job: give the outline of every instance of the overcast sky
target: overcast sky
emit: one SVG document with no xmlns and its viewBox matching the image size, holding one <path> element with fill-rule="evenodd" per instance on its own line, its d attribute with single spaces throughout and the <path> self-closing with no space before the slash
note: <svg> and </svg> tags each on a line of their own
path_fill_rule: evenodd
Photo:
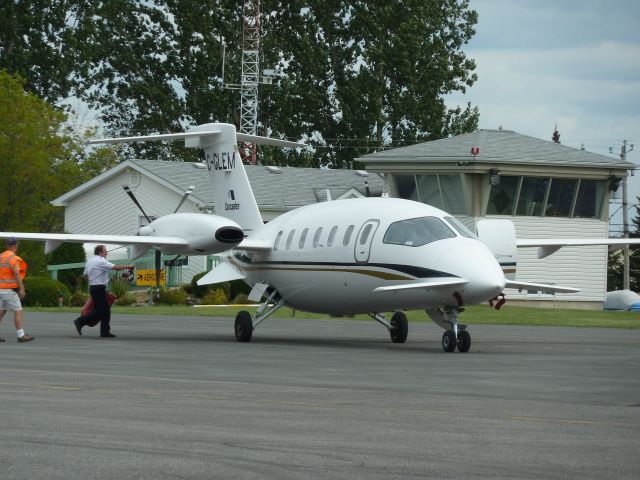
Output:
<svg viewBox="0 0 640 480">
<path fill-rule="evenodd" d="M 640 166 L 640 2 L 634 0 L 471 0 L 471 6 L 479 15 L 476 34 L 463 51 L 477 63 L 478 82 L 466 94 L 448 97 L 451 104 L 463 104 L 468 101 L 480 108 L 480 128 L 502 128 L 550 141 L 556 123 L 563 144 L 578 148 L 582 145 L 589 151 L 609 155 L 609 146 L 618 154 L 624 138 L 638 147 L 626 159 Z M 630 203 L 635 203 L 635 195 L 640 195 L 640 170 L 630 181 Z"/>
</svg>

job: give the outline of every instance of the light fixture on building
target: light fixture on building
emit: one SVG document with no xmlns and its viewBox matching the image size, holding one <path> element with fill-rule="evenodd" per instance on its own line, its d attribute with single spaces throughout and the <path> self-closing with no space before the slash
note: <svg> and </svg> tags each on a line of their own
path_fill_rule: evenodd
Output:
<svg viewBox="0 0 640 480">
<path fill-rule="evenodd" d="M 619 189 L 622 179 L 621 177 L 611 176 L 609 179 L 610 182 L 609 187 L 610 191 L 615 192 Z"/>
<path fill-rule="evenodd" d="M 500 170 L 494 168 L 489 171 L 489 182 L 491 186 L 495 186 L 499 185 L 500 181 Z"/>
</svg>

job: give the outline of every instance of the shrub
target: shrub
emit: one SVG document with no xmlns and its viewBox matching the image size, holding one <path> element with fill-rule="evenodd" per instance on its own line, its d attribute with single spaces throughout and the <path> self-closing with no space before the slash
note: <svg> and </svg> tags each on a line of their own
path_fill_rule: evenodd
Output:
<svg viewBox="0 0 640 480">
<path fill-rule="evenodd" d="M 214 289 L 206 294 L 202 301 L 206 305 L 224 305 L 228 304 L 228 297 L 222 289 Z"/>
<path fill-rule="evenodd" d="M 126 292 L 123 296 L 119 296 L 114 303 L 117 305 L 126 306 L 133 305 L 131 304 L 137 303 L 137 300 L 134 294 L 130 292 Z"/>
<path fill-rule="evenodd" d="M 80 307 L 84 306 L 84 305 L 89 297 L 90 296 L 86 293 L 82 291 L 78 290 L 76 290 L 71 296 L 69 300 L 69 305 L 71 306 Z"/>
<path fill-rule="evenodd" d="M 188 300 L 188 296 L 183 290 L 179 289 L 170 290 L 165 288 L 161 288 L 157 300 L 154 295 L 154 300 L 159 303 L 170 305 L 186 305 Z"/>
<path fill-rule="evenodd" d="M 67 286 L 60 282 L 47 277 L 31 277 L 27 276 L 24 281 L 25 284 L 26 294 L 23 304 L 26 306 L 34 306 L 53 307 L 59 305 L 59 294 L 61 291 L 64 296 L 64 303 L 68 304 L 71 294 Z"/>
<path fill-rule="evenodd" d="M 115 277 L 111 279 L 109 285 L 109 289 L 112 293 L 118 297 L 124 297 L 129 290 L 131 285 L 129 280 L 121 277 Z"/>
<path fill-rule="evenodd" d="M 246 304 L 253 304 L 257 302 L 249 301 L 248 299 L 248 295 L 245 293 L 240 293 L 235 296 L 231 302 L 233 304 L 241 304 L 239 305 Z"/>
<path fill-rule="evenodd" d="M 244 280 L 235 280 L 230 282 L 229 281 L 230 286 L 230 290 L 228 294 L 229 298 L 234 298 L 241 294 L 249 295 L 251 288 Z"/>
<path fill-rule="evenodd" d="M 192 294 L 199 298 L 203 298 L 212 287 L 209 285 L 198 286 L 196 282 L 201 278 L 209 272 L 202 272 L 197 274 L 192 277 L 191 284 Z"/>
</svg>

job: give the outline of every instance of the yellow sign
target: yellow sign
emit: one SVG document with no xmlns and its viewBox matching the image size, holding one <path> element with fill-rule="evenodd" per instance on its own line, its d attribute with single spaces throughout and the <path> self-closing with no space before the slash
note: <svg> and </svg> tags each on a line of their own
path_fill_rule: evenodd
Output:
<svg viewBox="0 0 640 480">
<path fill-rule="evenodd" d="M 156 271 L 152 269 L 146 270 L 136 270 L 135 274 L 136 276 L 136 286 L 156 286 Z M 164 268 L 163 270 L 160 270 L 160 285 L 166 285 L 166 276 Z"/>
</svg>

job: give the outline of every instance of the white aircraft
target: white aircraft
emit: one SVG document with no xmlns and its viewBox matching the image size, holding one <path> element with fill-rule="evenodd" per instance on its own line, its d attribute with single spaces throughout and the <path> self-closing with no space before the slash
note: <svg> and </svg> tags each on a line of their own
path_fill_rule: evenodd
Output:
<svg viewBox="0 0 640 480">
<path fill-rule="evenodd" d="M 408 333 L 407 317 L 402 310 L 424 309 L 431 319 L 445 330 L 442 337 L 442 348 L 448 352 L 468 352 L 472 338 L 465 326 L 457 322 L 465 305 L 496 301 L 498 308 L 504 301 L 503 289 L 511 288 L 543 291 L 549 293 L 570 293 L 579 291 L 574 288 L 514 281 L 517 246 L 540 247 L 539 256 L 545 256 L 565 245 L 621 244 L 640 243 L 640 239 L 570 239 L 516 240 L 514 224 L 507 220 L 482 220 L 478 225 L 478 235 L 471 232 L 454 217 L 441 210 L 425 204 L 397 198 L 367 198 L 339 200 L 305 206 L 284 214 L 264 225 L 238 152 L 237 141 L 258 141 L 286 147 L 298 147 L 298 143 L 237 134 L 233 124 L 202 124 L 185 133 L 97 140 L 92 143 L 109 143 L 151 140 L 185 140 L 186 147 L 203 148 L 214 193 L 216 208 L 226 226 L 240 225 L 246 236 L 241 242 L 239 235 L 233 235 L 223 262 L 198 281 L 200 285 L 243 279 L 253 287 L 249 296 L 251 300 L 263 300 L 253 316 L 247 311 L 238 312 L 235 321 L 235 334 L 238 341 L 249 342 L 256 326 L 285 305 L 295 309 L 334 315 L 367 314 L 388 328 L 392 342 L 404 343 Z M 182 232 L 181 227 L 169 217 L 163 236 L 175 231 Z M 385 312 L 394 312 L 388 321 Z M 18 236 L 14 232 L 0 236 Z"/>
</svg>

